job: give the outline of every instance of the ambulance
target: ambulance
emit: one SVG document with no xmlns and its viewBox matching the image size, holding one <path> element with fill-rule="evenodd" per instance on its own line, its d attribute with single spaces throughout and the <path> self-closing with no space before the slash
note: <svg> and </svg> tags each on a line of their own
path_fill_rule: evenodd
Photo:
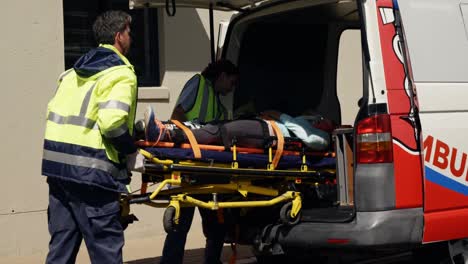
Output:
<svg viewBox="0 0 468 264">
<path fill-rule="evenodd" d="M 468 0 L 460 0 L 207 0 L 185 1 L 129 0 L 130 8 L 162 8 L 170 16 L 176 14 L 177 8 L 207 8 L 213 10 L 236 11 L 229 22 L 221 24 L 217 47 L 213 49 L 212 57 L 229 59 L 239 66 L 241 76 L 239 86 L 225 102 L 233 114 L 244 105 L 254 102 L 256 110 L 276 109 L 294 115 L 311 108 L 342 126 L 333 135 L 337 158 L 337 184 L 318 188 L 314 204 L 303 207 L 300 222 L 294 225 L 251 221 L 265 217 L 251 217 L 239 226 L 240 237 L 252 245 L 261 263 L 285 257 L 291 261 L 300 256 L 307 256 L 310 261 L 322 255 L 347 257 L 346 252 L 382 256 L 400 256 L 410 253 L 411 259 L 431 263 L 468 263 L 468 168 L 467 164 L 468 142 L 468 43 Z M 351 34 L 358 47 L 358 53 L 344 61 L 341 54 L 353 44 L 344 40 L 345 34 Z M 349 65 L 343 72 L 342 64 Z M 357 88 L 352 83 L 359 79 Z"/>
</svg>

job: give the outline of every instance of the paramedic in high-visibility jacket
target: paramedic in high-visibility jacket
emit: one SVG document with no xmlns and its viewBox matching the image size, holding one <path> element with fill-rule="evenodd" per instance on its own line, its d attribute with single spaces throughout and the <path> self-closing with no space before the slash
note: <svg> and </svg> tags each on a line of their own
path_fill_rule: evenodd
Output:
<svg viewBox="0 0 468 264">
<path fill-rule="evenodd" d="M 194 75 L 185 85 L 179 96 L 172 114 L 171 119 L 182 121 L 195 121 L 201 123 L 205 123 L 220 120 L 224 120 L 228 118 L 226 108 L 222 105 L 219 95 L 226 95 L 232 91 L 237 84 L 239 74 L 238 69 L 233 63 L 228 60 L 219 60 L 209 64 L 200 74 Z"/>
<path fill-rule="evenodd" d="M 126 187 L 129 183 L 130 171 L 142 172 L 144 159 L 135 146 L 132 136 L 136 109 L 137 89 L 137 82 L 133 67 L 124 55 L 128 53 L 131 43 L 130 32 L 131 16 L 121 11 L 107 11 L 99 16 L 93 24 L 93 29 L 96 40 L 100 45 L 79 58 L 72 69 L 66 71 L 60 76 L 55 94 L 48 104 L 42 167 L 42 174 L 46 176 L 49 188 L 48 224 L 51 237 L 46 263 L 74 263 L 83 238 L 92 263 L 122 263 L 122 248 L 124 244 L 123 228 L 120 221 L 119 194 L 128 192 Z"/>
<path fill-rule="evenodd" d="M 202 124 L 209 122 L 223 121 L 228 118 L 226 111 L 220 100 L 220 95 L 226 95 L 233 91 L 238 82 L 239 74 L 238 68 L 229 60 L 218 60 L 208 65 L 201 73 L 194 76 L 186 83 L 178 99 L 172 114 L 171 119 L 181 121 L 191 121 Z M 185 243 L 194 215 L 194 207 L 185 207 L 180 210 L 179 222 L 177 230 L 167 234 L 164 245 L 160 264 L 182 264 L 183 260 Z M 219 221 L 217 211 L 213 211 L 208 209 L 198 208 L 202 219 L 203 232 L 206 238 L 206 245 L 204 255 L 204 264 L 216 264 L 221 263 L 220 258 L 224 243 L 225 229 L 224 224 Z M 144 119 L 148 119 L 147 115 Z"/>
</svg>

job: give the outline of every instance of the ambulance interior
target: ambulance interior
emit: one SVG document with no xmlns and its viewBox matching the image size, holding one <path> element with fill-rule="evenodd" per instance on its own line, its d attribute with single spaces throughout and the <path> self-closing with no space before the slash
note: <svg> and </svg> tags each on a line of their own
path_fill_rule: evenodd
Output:
<svg viewBox="0 0 468 264">
<path fill-rule="evenodd" d="M 365 96 L 364 89 L 360 21 L 356 1 L 292 1 L 284 5 L 268 5 L 249 14 L 239 16 L 233 19 L 223 47 L 223 56 L 233 61 L 239 66 L 240 74 L 239 84 L 234 93 L 232 100 L 233 117 L 243 116 L 251 111 L 259 112 L 272 109 L 296 116 L 308 109 L 312 109 L 325 117 L 334 121 L 342 128 L 335 130 L 332 143 L 337 156 L 337 176 L 335 185 L 321 184 L 317 186 L 310 185 L 317 190 L 306 192 L 302 210 L 302 221 L 347 221 L 353 217 L 353 166 L 352 137 L 354 122 L 359 111 L 358 100 Z M 265 210 L 257 209 L 251 213 L 262 215 L 266 214 Z M 249 216 L 248 228 L 252 228 L 252 219 L 263 219 Z"/>
</svg>

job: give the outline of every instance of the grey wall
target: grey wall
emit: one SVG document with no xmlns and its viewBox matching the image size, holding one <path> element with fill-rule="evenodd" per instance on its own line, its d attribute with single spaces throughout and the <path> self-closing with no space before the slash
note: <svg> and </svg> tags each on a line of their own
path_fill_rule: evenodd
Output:
<svg viewBox="0 0 468 264">
<path fill-rule="evenodd" d="M 40 177 L 43 132 L 45 123 L 46 103 L 55 90 L 57 76 L 64 68 L 62 10 L 61 0 L 45 0 L 43 1 L 3 1 L 0 20 L 3 27 L 0 47 L 2 54 L 2 62 L 0 66 L 0 71 L 2 83 L 2 102 L 0 106 L 2 115 L 1 128 L 1 135 L 0 162 L 4 181 L 0 193 L 0 232 L 2 236 L 0 243 L 0 256 L 15 254 L 29 254 L 44 250 L 47 245 L 46 207 L 47 201 L 47 188 L 44 177 Z"/>
<path fill-rule="evenodd" d="M 360 31 L 358 30 L 347 30 L 342 33 L 340 38 L 337 75 L 337 94 L 340 102 L 341 110 L 341 120 L 343 125 L 353 125 L 359 108 L 357 102 L 362 97 L 363 89 L 362 57 Z"/>
<path fill-rule="evenodd" d="M 160 10 L 163 28 L 161 30 L 161 59 L 163 63 L 164 73 L 161 87 L 149 89 L 167 91 L 167 97 L 154 96 L 148 100 L 142 100 L 138 111 L 141 116 L 148 101 L 155 108 L 157 117 L 163 120 L 169 119 L 170 115 L 178 96 L 186 81 L 194 74 L 202 71 L 211 60 L 209 32 L 209 14 L 207 10 L 200 9 L 178 8 L 175 17 L 167 16 L 164 10 Z M 214 11 L 214 25 L 215 41 L 217 40 L 218 30 L 218 25 L 221 20 L 228 20 L 233 13 L 227 12 L 220 12 Z"/>
<path fill-rule="evenodd" d="M 0 108 L 2 115 L 0 134 L 1 142 L 0 155 L 3 183 L 0 192 L 0 233 L 3 237 L 0 241 L 0 263 L 10 263 L 11 257 L 36 255 L 43 259 L 47 251 L 49 236 L 47 229 L 47 218 L 46 214 L 48 189 L 44 178 L 40 174 L 46 106 L 56 88 L 56 79 L 64 69 L 64 54 L 62 0 L 26 0 L 24 1 L 3 1 L 0 21 L 2 28 L 0 76 L 2 81 L 2 91 Z M 162 86 L 141 89 L 137 118 L 143 118 L 142 112 L 147 104 L 154 105 L 160 119 L 167 119 L 185 81 L 193 74 L 203 69 L 210 59 L 208 11 L 190 9 L 178 9 L 175 17 L 168 17 L 161 11 L 161 58 L 163 78 Z M 141 220 L 128 228 L 126 232 L 127 241 L 143 239 L 163 239 L 164 233 L 162 226 L 162 210 L 143 206 L 136 206 L 131 209 Z M 139 175 L 134 175 L 133 187 L 136 190 L 140 184 Z M 221 15 L 215 12 L 215 24 L 230 15 Z M 147 249 L 156 256 L 160 254 L 161 248 Z M 202 228 L 195 218 L 194 228 Z M 23 263 L 32 263 L 27 260 Z"/>
</svg>

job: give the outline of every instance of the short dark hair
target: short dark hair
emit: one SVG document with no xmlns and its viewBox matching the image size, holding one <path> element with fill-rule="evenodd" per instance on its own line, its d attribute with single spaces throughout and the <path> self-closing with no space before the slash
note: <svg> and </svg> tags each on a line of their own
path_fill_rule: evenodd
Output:
<svg viewBox="0 0 468 264">
<path fill-rule="evenodd" d="M 115 36 L 118 32 L 122 32 L 126 29 L 127 25 L 130 25 L 132 20 L 130 15 L 123 11 L 110 10 L 105 12 L 98 16 L 93 25 L 94 36 L 98 44 L 114 44 Z"/>
<path fill-rule="evenodd" d="M 228 60 L 222 59 L 223 60 L 218 60 L 209 64 L 203 71 L 201 74 L 206 78 L 213 82 L 218 78 L 221 73 L 226 73 L 230 75 L 238 75 L 239 71 L 237 67 L 232 62 Z"/>
</svg>

